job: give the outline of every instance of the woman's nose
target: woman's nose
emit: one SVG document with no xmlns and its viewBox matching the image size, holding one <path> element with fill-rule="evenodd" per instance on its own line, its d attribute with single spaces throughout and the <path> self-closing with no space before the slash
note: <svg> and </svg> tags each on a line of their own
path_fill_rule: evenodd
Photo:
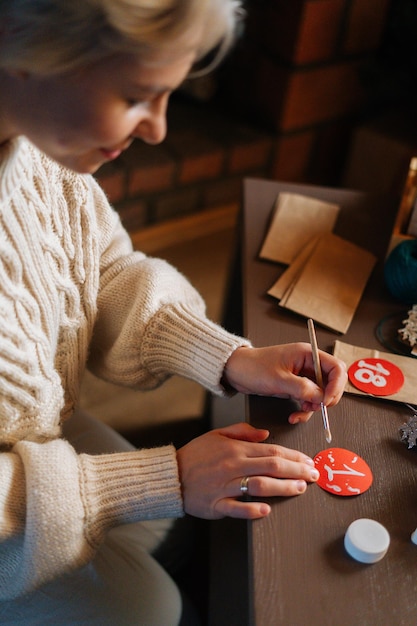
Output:
<svg viewBox="0 0 417 626">
<path fill-rule="evenodd" d="M 145 114 L 138 123 L 132 135 L 144 141 L 144 142 L 152 145 L 160 143 L 164 140 L 167 132 L 167 128 L 166 113 L 168 101 L 168 97 L 161 98 L 149 103 Z"/>
</svg>

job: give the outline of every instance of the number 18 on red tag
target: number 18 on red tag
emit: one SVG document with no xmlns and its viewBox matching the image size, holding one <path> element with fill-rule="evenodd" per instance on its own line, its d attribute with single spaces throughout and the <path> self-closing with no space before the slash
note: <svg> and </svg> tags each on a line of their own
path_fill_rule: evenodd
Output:
<svg viewBox="0 0 417 626">
<path fill-rule="evenodd" d="M 348 375 L 350 383 L 361 391 L 370 394 L 380 396 L 386 396 L 394 394 L 400 390 L 404 383 L 404 376 L 401 370 L 393 363 L 384 359 L 376 358 L 364 358 L 353 363 L 348 370 Z"/>
</svg>

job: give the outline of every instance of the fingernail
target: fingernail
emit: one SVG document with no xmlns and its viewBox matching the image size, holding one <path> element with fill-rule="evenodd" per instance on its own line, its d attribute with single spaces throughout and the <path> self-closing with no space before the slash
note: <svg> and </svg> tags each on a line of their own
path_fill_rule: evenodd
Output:
<svg viewBox="0 0 417 626">
<path fill-rule="evenodd" d="M 315 465 L 314 460 L 309 457 L 305 457 L 305 459 L 304 460 L 307 465 L 314 467 Z"/>
<path fill-rule="evenodd" d="M 313 481 L 314 480 L 318 480 L 318 479 L 320 475 L 318 470 L 316 469 L 312 469 L 310 474 Z"/>
<path fill-rule="evenodd" d="M 306 489 L 307 486 L 305 481 L 301 480 L 300 480 L 298 481 L 297 482 L 297 490 L 299 493 L 303 493 Z"/>
<path fill-rule="evenodd" d="M 262 503 L 259 508 L 259 513 L 263 516 L 265 516 L 269 514 L 271 509 L 270 508 L 267 504 L 263 503 Z"/>
</svg>

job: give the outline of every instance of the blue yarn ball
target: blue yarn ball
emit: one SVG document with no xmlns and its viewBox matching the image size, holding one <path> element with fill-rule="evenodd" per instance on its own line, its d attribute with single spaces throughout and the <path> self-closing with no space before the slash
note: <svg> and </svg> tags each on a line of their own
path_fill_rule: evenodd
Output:
<svg viewBox="0 0 417 626">
<path fill-rule="evenodd" d="M 417 303 L 417 239 L 410 239 L 400 243 L 392 250 L 387 259 L 384 266 L 384 276 L 386 285 L 392 296 L 403 303 L 409 305 Z"/>
</svg>

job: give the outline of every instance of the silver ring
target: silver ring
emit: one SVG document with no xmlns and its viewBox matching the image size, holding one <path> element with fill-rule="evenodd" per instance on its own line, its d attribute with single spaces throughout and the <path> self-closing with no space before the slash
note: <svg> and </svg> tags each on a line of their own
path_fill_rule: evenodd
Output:
<svg viewBox="0 0 417 626">
<path fill-rule="evenodd" d="M 242 478 L 240 484 L 240 490 L 242 494 L 248 494 L 249 484 L 249 477 L 246 476 Z"/>
</svg>

